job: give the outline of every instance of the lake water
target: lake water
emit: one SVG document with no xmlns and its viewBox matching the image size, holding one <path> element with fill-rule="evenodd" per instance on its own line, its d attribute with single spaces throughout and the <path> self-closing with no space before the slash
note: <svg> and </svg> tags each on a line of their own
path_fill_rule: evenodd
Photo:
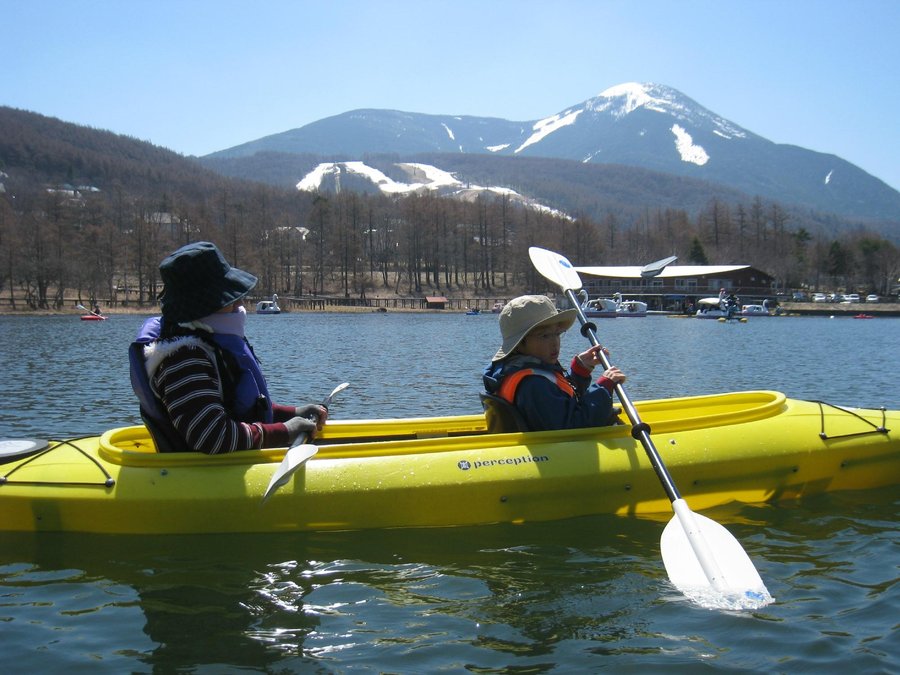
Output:
<svg viewBox="0 0 900 675">
<path fill-rule="evenodd" d="M 702 609 L 685 601 L 669 584 L 658 553 L 663 521 L 607 516 L 557 522 L 461 528 L 257 536 L 146 537 L 0 534 L 0 640 L 6 671 L 137 672 L 616 672 L 900 672 L 899 499 L 893 489 L 846 493 L 775 505 L 733 505 L 706 514 L 727 525 L 753 559 L 777 603 L 755 612 L 733 613 Z M 627 389 L 634 400 L 750 389 L 779 389 L 790 396 L 858 406 L 900 408 L 897 380 L 900 319 L 757 318 L 743 324 L 655 317 L 598 321 L 599 338 L 629 377 Z M 248 318 L 248 334 L 260 356 L 275 400 L 296 403 L 318 400 L 343 380 L 352 383 L 331 408 L 333 418 L 410 416 L 479 412 L 480 370 L 500 344 L 496 315 L 388 314 L 288 314 Z M 104 322 L 81 322 L 75 317 L 0 317 L 0 438 L 73 436 L 139 422 L 127 371 L 126 348 L 143 317 L 117 315 Z M 563 338 L 566 359 L 588 344 L 574 329 Z"/>
</svg>

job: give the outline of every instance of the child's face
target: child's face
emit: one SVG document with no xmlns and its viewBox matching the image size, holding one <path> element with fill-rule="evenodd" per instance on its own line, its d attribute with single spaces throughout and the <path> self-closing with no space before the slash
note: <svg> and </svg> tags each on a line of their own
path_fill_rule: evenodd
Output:
<svg viewBox="0 0 900 675">
<path fill-rule="evenodd" d="M 522 354 L 538 358 L 543 362 L 551 365 L 557 363 L 560 351 L 561 335 L 565 332 L 559 323 L 537 327 L 527 335 L 520 344 L 518 350 Z"/>
</svg>

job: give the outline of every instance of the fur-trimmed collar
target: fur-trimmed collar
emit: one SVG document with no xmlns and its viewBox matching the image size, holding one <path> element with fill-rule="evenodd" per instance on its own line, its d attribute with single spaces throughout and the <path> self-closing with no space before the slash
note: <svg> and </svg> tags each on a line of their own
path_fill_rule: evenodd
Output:
<svg viewBox="0 0 900 675">
<path fill-rule="evenodd" d="M 190 347 L 199 347 L 203 349 L 213 364 L 217 364 L 215 353 L 212 347 L 203 340 L 194 336 L 181 336 L 170 339 L 148 343 L 144 347 L 145 368 L 149 379 L 152 383 L 154 374 L 163 360 L 181 348 Z"/>
</svg>

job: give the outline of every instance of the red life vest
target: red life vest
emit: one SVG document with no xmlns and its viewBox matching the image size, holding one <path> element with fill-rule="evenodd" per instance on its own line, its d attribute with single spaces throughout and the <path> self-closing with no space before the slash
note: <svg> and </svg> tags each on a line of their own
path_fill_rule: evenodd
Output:
<svg viewBox="0 0 900 675">
<path fill-rule="evenodd" d="M 513 373 L 502 380 L 498 393 L 499 396 L 511 404 L 515 405 L 515 394 L 519 385 L 524 378 L 531 375 L 537 375 L 545 378 L 557 385 L 564 393 L 571 397 L 575 397 L 575 391 L 573 387 L 563 374 L 556 371 L 551 372 L 546 370 L 540 369 L 526 368 Z"/>
</svg>

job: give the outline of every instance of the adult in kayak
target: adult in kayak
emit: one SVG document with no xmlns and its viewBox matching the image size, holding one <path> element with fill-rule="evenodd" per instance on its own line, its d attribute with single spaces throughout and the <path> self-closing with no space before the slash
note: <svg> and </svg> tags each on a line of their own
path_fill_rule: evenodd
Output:
<svg viewBox="0 0 900 675">
<path fill-rule="evenodd" d="M 163 315 L 146 320 L 130 350 L 131 382 L 140 402 L 141 414 L 160 451 L 197 451 L 214 454 L 250 449 L 288 446 L 304 432 L 310 436 L 326 422 L 327 410 L 320 405 L 288 406 L 273 404 L 258 361 L 244 334 L 246 311 L 242 300 L 258 281 L 254 275 L 230 265 L 216 246 L 209 242 L 195 242 L 182 247 L 164 259 L 159 268 L 164 288 L 159 298 Z"/>
<path fill-rule="evenodd" d="M 574 357 L 567 372 L 559 363 L 560 337 L 575 321 L 576 311 L 572 309 L 559 312 L 548 297 L 538 295 L 525 295 L 511 300 L 501 311 L 499 321 L 502 345 L 484 371 L 483 380 L 486 391 L 514 404 L 532 431 L 602 426 L 614 423 L 612 395 L 616 383 L 624 382 L 626 377 L 617 367 L 610 367 L 595 383 L 591 383 L 592 370 L 601 362 L 598 352 L 603 348 L 599 346 L 592 347 Z"/>
</svg>

